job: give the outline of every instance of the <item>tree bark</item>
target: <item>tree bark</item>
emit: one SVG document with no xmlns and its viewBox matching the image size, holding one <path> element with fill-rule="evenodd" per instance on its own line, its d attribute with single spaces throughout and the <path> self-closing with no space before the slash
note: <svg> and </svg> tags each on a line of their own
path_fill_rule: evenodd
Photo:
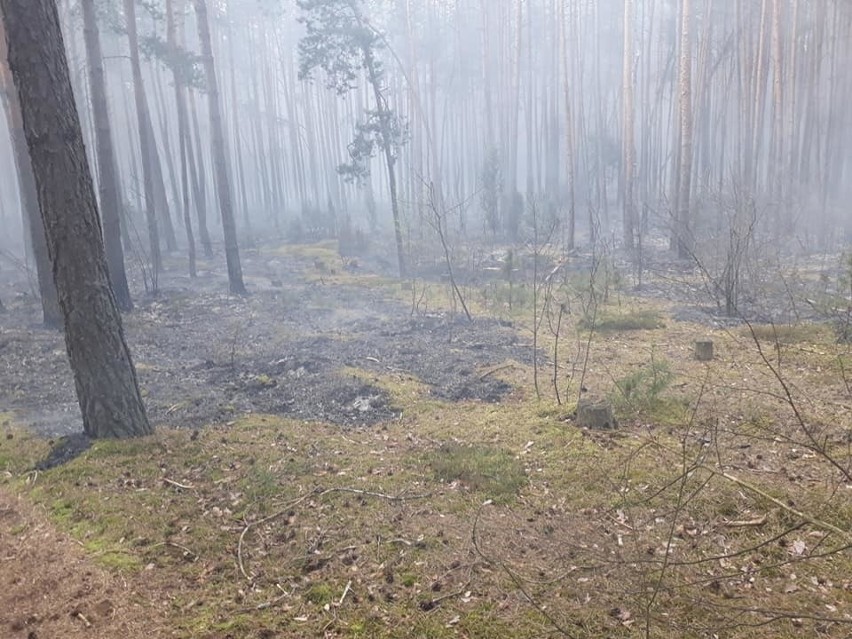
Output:
<svg viewBox="0 0 852 639">
<path fill-rule="evenodd" d="M 226 143 L 223 130 L 219 89 L 212 49 L 206 0 L 195 0 L 200 45 L 205 69 L 211 126 L 212 160 L 214 167 L 216 189 L 218 196 L 223 225 L 226 259 L 231 293 L 238 295 L 247 295 L 242 275 L 234 214 L 229 172 L 226 153 Z"/>
<path fill-rule="evenodd" d="M 94 120 L 99 176 L 100 206 L 104 235 L 104 241 L 110 278 L 119 308 L 125 311 L 131 311 L 133 306 L 126 275 L 124 256 L 121 240 L 119 181 L 116 172 L 116 164 L 109 116 L 101 47 L 95 11 L 94 0 L 80 0 L 84 24 L 84 35 L 88 61 L 91 100 Z"/>
<path fill-rule="evenodd" d="M 23 128 L 20 106 L 13 84 L 6 57 L 7 47 L 4 22 L 0 18 L 0 91 L 12 145 L 13 159 L 17 172 L 22 212 L 34 258 L 45 327 L 55 329 L 62 329 L 62 318 L 55 286 L 53 282 L 44 228 L 38 208 L 37 192 Z"/>
<path fill-rule="evenodd" d="M 87 161 L 79 118 L 75 105 L 56 5 L 53 0 L 0 0 L 8 30 L 10 67 L 19 95 L 26 138 L 30 154 L 56 287 L 65 323 L 66 344 L 82 414 L 85 433 L 92 437 L 124 437 L 150 434 L 152 430 L 144 409 L 131 356 L 123 335 L 122 321 L 110 283 L 93 184 Z"/>
</svg>

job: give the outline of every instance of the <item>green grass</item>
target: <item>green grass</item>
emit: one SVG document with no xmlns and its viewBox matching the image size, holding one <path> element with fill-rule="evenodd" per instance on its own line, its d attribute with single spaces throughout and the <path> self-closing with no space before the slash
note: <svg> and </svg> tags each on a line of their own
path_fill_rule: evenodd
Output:
<svg viewBox="0 0 852 639">
<path fill-rule="evenodd" d="M 459 482 L 467 488 L 499 503 L 505 503 L 513 499 L 526 482 L 526 477 L 523 466 L 514 456 L 504 450 L 482 445 L 453 444 L 443 445 L 428 456 L 428 463 L 437 479 L 444 483 Z"/>
</svg>

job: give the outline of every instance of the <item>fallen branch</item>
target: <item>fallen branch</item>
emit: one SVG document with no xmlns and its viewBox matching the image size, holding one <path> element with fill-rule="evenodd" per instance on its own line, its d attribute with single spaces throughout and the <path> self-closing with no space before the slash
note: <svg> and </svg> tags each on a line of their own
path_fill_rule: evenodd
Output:
<svg viewBox="0 0 852 639">
<path fill-rule="evenodd" d="M 572 639 L 576 636 L 556 619 L 551 614 L 544 605 L 540 604 L 528 591 L 523 582 L 522 578 L 504 562 L 501 560 L 491 558 L 481 549 L 476 533 L 481 514 L 482 507 L 477 512 L 473 525 L 471 533 L 471 538 L 473 547 L 478 556 L 486 563 L 498 566 L 502 569 L 518 589 L 531 606 L 551 624 L 553 628 L 563 635 Z"/>
<path fill-rule="evenodd" d="M 289 503 L 284 507 L 268 516 L 254 522 L 251 522 L 246 525 L 239 536 L 237 551 L 238 566 L 241 573 L 247 581 L 252 581 L 245 569 L 242 550 L 244 539 L 246 535 L 252 528 L 269 522 L 287 513 L 294 507 L 312 496 L 320 493 L 320 489 L 314 489 L 301 497 Z"/>
<path fill-rule="evenodd" d="M 810 524 L 825 531 L 835 533 L 848 542 L 852 542 L 852 533 L 845 531 L 834 525 L 811 516 L 796 509 L 788 505 L 757 487 L 728 473 L 717 470 L 709 466 L 700 463 L 697 467 L 701 468 L 714 475 L 722 477 L 755 494 L 768 500 L 789 513 Z"/>
<path fill-rule="evenodd" d="M 283 594 L 269 601 L 264 602 L 255 606 L 243 608 L 237 611 L 239 613 L 244 613 L 265 610 L 271 608 L 290 596 L 291 593 L 284 591 Z M 276 584 L 280 590 L 282 588 Z"/>
</svg>

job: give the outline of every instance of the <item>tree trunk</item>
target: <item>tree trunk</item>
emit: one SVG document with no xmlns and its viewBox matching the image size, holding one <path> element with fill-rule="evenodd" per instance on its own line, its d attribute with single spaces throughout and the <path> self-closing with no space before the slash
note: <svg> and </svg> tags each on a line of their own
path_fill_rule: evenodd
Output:
<svg viewBox="0 0 852 639">
<path fill-rule="evenodd" d="M 388 184 L 390 193 L 395 240 L 397 251 L 398 265 L 400 278 L 406 278 L 407 270 L 404 251 L 398 202 L 395 166 L 395 160 L 389 137 L 388 110 L 380 90 L 378 74 L 371 49 L 364 49 L 365 65 L 370 83 L 373 91 L 377 109 L 382 128 L 382 146 L 385 157 L 388 177 Z"/>
<path fill-rule="evenodd" d="M 38 199 L 31 161 L 24 133 L 20 104 L 14 86 L 6 57 L 7 47 L 4 21 L 0 18 L 0 91 L 7 122 L 18 179 L 22 212 L 35 262 L 43 315 L 43 322 L 46 327 L 53 329 L 62 329 L 63 322 L 56 290 L 51 273 L 51 265 L 45 235 L 45 230 L 38 208 Z"/>
<path fill-rule="evenodd" d="M 135 99 L 140 150 L 145 198 L 145 211 L 148 231 L 149 247 L 151 254 L 151 274 L 152 292 L 156 294 L 158 287 L 158 276 L 162 268 L 162 262 L 159 241 L 159 234 L 156 213 L 154 179 L 152 163 L 153 151 L 151 146 L 154 142 L 151 138 L 150 116 L 142 78 L 139 54 L 134 0 L 124 0 L 124 7 L 127 26 Z"/>
<path fill-rule="evenodd" d="M 87 162 L 79 119 L 74 100 L 56 6 L 53 0 L 0 0 L 8 30 L 10 67 L 19 93 L 25 134 L 30 152 L 49 251 L 54 265 L 54 278 L 65 323 L 66 344 L 82 414 L 85 433 L 92 437 L 124 437 L 150 434 L 152 430 L 144 409 L 131 356 L 124 338 L 121 318 L 110 283 L 92 179 Z"/>
<path fill-rule="evenodd" d="M 197 276 L 195 242 L 190 211 L 190 189 L 188 173 L 189 133 L 185 90 L 180 74 L 177 69 L 173 67 L 173 79 L 178 120 L 178 141 L 180 157 L 182 206 L 185 229 L 187 237 L 189 266 L 189 274 L 192 279 Z M 176 28 L 174 13 L 173 0 L 166 0 L 166 18 L 167 42 L 170 47 L 177 47 Z"/>
<path fill-rule="evenodd" d="M 691 0 L 682 0 L 681 9 L 680 38 L 680 59 L 678 83 L 679 89 L 679 133 L 680 151 L 678 171 L 678 185 L 675 210 L 677 217 L 675 225 L 676 233 L 677 251 L 679 258 L 687 258 L 692 256 L 694 250 L 692 233 L 690 204 L 691 190 L 693 144 L 692 97 L 691 78 L 692 74 L 691 35 Z"/>
<path fill-rule="evenodd" d="M 188 102 L 193 136 L 195 144 L 193 149 L 192 143 L 188 148 L 189 165 L 197 216 L 201 244 L 205 253 L 205 257 L 209 258 L 213 257 L 212 244 L 207 226 L 207 207 L 208 195 L 206 177 L 206 170 L 201 142 L 201 137 L 197 111 L 196 99 L 194 94 L 190 93 Z"/>
<path fill-rule="evenodd" d="M 104 241 L 110 277 L 118 306 L 121 310 L 131 311 L 133 306 L 126 275 L 121 235 L 119 186 L 109 114 L 101 48 L 95 11 L 94 0 L 81 0 L 85 40 L 88 62 L 91 98 L 94 121 L 99 175 L 100 205 L 104 235 Z"/>
<path fill-rule="evenodd" d="M 623 168 L 622 172 L 623 188 L 623 240 L 625 247 L 632 250 L 634 246 L 636 215 L 634 188 L 635 147 L 634 132 L 634 89 L 633 66 L 634 51 L 633 40 L 634 23 L 633 12 L 633 0 L 624 0 L 623 15 L 623 35 L 622 104 L 623 110 L 622 117 L 623 135 L 622 158 Z"/>
<path fill-rule="evenodd" d="M 574 116 L 572 106 L 571 79 L 572 60 L 569 44 L 568 24 L 565 6 L 561 3 L 560 10 L 562 62 L 564 66 L 563 86 L 565 106 L 565 120 L 566 140 L 565 149 L 566 181 L 568 203 L 566 220 L 567 224 L 567 232 L 566 249 L 571 250 L 575 248 L 576 223 L 575 170 Z"/>
<path fill-rule="evenodd" d="M 242 275 L 234 216 L 232 196 L 226 152 L 226 143 L 223 129 L 219 93 L 211 42 L 206 0 L 195 0 L 200 45 L 205 69 L 211 126 L 212 160 L 214 167 L 216 191 L 218 196 L 223 225 L 226 259 L 231 293 L 239 295 L 247 294 Z"/>
</svg>

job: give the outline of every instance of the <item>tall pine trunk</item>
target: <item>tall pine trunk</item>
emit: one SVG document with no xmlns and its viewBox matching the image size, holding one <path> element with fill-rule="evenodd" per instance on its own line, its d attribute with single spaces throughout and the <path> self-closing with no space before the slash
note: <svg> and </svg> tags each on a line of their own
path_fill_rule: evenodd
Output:
<svg viewBox="0 0 852 639">
<path fill-rule="evenodd" d="M 36 272 L 41 300 L 44 326 L 54 329 L 62 329 L 63 322 L 52 274 L 52 269 L 42 220 L 38 207 L 38 199 L 31 161 L 24 132 L 21 110 L 6 58 L 7 46 L 4 21 L 0 18 L 0 91 L 12 145 L 13 159 L 17 172 L 22 213 L 36 265 Z"/>
<path fill-rule="evenodd" d="M 216 74 L 211 42 L 206 0 L 195 0 L 199 38 L 207 83 L 207 91 L 211 126 L 212 160 L 214 168 L 216 192 L 218 196 L 223 226 L 226 258 L 230 290 L 233 294 L 242 295 L 247 294 L 243 280 L 233 209 L 233 204 L 222 119 L 218 80 Z"/>
<path fill-rule="evenodd" d="M 110 284 L 95 195 L 72 89 L 56 5 L 53 0 L 0 0 L 8 31 L 10 67 L 19 93 L 24 129 L 33 167 L 47 243 L 54 266 L 54 278 L 65 323 L 66 344 L 86 434 L 93 437 L 122 437 L 146 435 L 153 432 L 144 409 L 130 352 L 124 338 L 121 318 Z"/>
<path fill-rule="evenodd" d="M 119 309 L 126 311 L 132 310 L 133 306 L 126 275 L 123 249 L 121 239 L 121 203 L 112 135 L 108 109 L 107 94 L 100 41 L 95 11 L 94 0 L 81 0 L 81 4 L 84 26 L 84 35 L 89 68 L 90 94 L 93 112 L 99 176 L 100 208 L 108 269 Z"/>
<path fill-rule="evenodd" d="M 675 238 L 678 257 L 683 258 L 692 257 L 694 250 L 694 241 L 692 228 L 691 201 L 691 190 L 693 143 L 692 82 L 691 4 L 691 0 L 682 0 L 680 22 L 680 60 L 678 76 L 679 116 L 679 161 L 677 171 Z"/>
<path fill-rule="evenodd" d="M 185 90 L 181 76 L 177 68 L 173 67 L 173 80 L 178 123 L 178 141 L 180 160 L 180 177 L 182 206 L 185 230 L 187 237 L 189 266 L 189 275 L 193 278 L 197 276 L 196 261 L 196 250 L 190 210 L 190 189 L 188 171 L 188 152 L 190 152 L 188 119 Z M 168 45 L 173 48 L 177 48 L 177 33 L 174 12 L 173 0 L 166 0 L 166 19 L 167 41 Z"/>
<path fill-rule="evenodd" d="M 634 85 L 633 68 L 634 51 L 633 38 L 634 27 L 633 0 L 624 0 L 623 15 L 623 57 L 622 80 L 622 136 L 622 157 L 623 205 L 623 241 L 626 248 L 633 250 L 634 244 L 636 213 L 634 187 L 635 177 L 634 173 L 635 165 Z"/>
<path fill-rule="evenodd" d="M 139 54 L 134 0 L 124 0 L 124 6 L 130 53 L 140 150 L 145 200 L 145 210 L 151 259 L 151 278 L 152 292 L 156 293 L 158 288 L 158 277 L 162 267 L 156 206 L 153 168 L 152 163 L 153 152 L 152 147 L 153 141 L 147 100 L 143 84 Z"/>
</svg>

